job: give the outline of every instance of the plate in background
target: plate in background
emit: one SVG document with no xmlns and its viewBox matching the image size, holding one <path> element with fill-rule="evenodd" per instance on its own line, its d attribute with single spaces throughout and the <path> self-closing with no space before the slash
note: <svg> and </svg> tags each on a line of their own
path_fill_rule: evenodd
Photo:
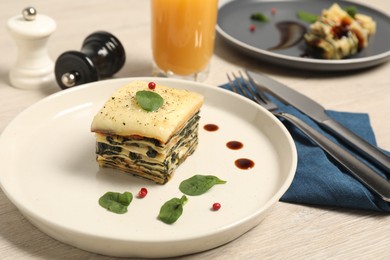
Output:
<svg viewBox="0 0 390 260">
<path fill-rule="evenodd" d="M 323 71 L 337 71 L 361 69 L 377 65 L 387 61 L 390 57 L 390 17 L 386 14 L 376 9 L 355 2 L 345 1 L 337 1 L 341 7 L 352 6 L 356 6 L 360 13 L 371 16 L 377 22 L 377 33 L 370 38 L 368 47 L 352 57 L 341 60 L 329 60 L 304 57 L 306 48 L 304 40 L 289 48 L 281 50 L 268 50 L 280 43 L 280 35 L 276 27 L 276 23 L 284 21 L 293 21 L 303 25 L 308 28 L 309 24 L 300 20 L 296 17 L 297 11 L 303 11 L 315 14 L 320 14 L 322 10 L 330 7 L 336 1 L 328 0 L 298 0 L 284 1 L 256 0 L 238 0 L 228 2 L 220 6 L 218 15 L 217 28 L 218 33 L 229 43 L 241 51 L 265 61 L 278 65 L 301 69 Z M 264 23 L 258 22 L 254 22 L 250 19 L 250 15 L 257 12 L 263 13 L 269 18 L 269 22 Z M 253 23 L 257 26 L 253 33 L 249 28 Z M 272 14 L 272 9 L 276 10 L 275 14 Z"/>
</svg>

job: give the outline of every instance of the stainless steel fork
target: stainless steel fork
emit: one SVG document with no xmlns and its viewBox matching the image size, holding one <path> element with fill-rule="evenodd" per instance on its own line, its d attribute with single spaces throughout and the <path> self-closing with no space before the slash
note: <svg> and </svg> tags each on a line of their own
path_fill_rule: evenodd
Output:
<svg viewBox="0 0 390 260">
<path fill-rule="evenodd" d="M 252 78 L 251 78 L 247 76 L 248 80 L 247 78 L 246 80 L 241 71 L 238 72 L 239 76 L 233 73 L 231 74 L 233 78 L 233 80 L 227 73 L 227 77 L 229 81 L 231 87 L 233 91 L 246 97 L 253 100 L 268 110 L 271 111 L 278 109 L 278 107 L 275 103 L 271 102 L 268 98 L 263 92 L 259 91 L 258 91 L 254 88 L 255 84 Z"/>
<path fill-rule="evenodd" d="M 239 76 L 233 73 L 231 78 L 228 73 L 227 75 L 230 85 L 233 91 L 254 101 L 268 110 L 274 115 L 279 118 L 282 118 L 291 123 L 303 132 L 306 136 L 320 147 L 352 174 L 357 179 L 367 187 L 380 196 L 385 201 L 390 202 L 390 182 L 381 176 L 371 168 L 361 161 L 351 153 L 316 130 L 300 119 L 288 113 L 277 111 L 278 107 L 275 103 L 268 99 L 259 87 L 255 87 L 255 83 L 248 74 L 244 77 L 243 73 L 239 71 Z"/>
</svg>

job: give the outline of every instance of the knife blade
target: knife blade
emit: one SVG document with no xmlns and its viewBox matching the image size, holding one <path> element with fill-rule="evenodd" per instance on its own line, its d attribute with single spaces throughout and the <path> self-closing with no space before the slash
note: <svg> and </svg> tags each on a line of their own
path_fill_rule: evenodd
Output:
<svg viewBox="0 0 390 260">
<path fill-rule="evenodd" d="M 256 72 L 246 71 L 249 77 L 253 78 L 257 86 L 279 99 L 283 102 L 292 106 L 308 116 L 327 131 L 343 142 L 348 145 L 356 151 L 363 157 L 387 173 L 390 173 L 390 157 L 379 149 L 366 141 L 341 124 L 331 118 L 327 115 L 324 107 L 315 101 L 277 81 L 263 74 Z"/>
</svg>

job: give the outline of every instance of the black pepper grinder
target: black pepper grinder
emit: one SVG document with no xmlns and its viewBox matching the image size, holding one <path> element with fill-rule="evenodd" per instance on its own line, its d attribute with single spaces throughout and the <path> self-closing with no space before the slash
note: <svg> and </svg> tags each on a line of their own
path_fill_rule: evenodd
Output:
<svg viewBox="0 0 390 260">
<path fill-rule="evenodd" d="M 123 66 L 125 62 L 125 51 L 119 40 L 113 35 L 104 31 L 98 31 L 86 37 L 82 45 L 81 51 L 67 51 L 60 55 L 56 61 L 55 66 L 55 75 L 57 82 L 62 89 L 70 88 L 82 84 L 97 81 L 103 78 L 108 78 L 120 70 Z"/>
</svg>

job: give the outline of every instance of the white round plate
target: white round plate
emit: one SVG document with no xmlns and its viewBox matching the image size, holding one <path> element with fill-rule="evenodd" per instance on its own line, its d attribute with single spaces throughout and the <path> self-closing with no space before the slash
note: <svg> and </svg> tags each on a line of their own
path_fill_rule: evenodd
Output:
<svg viewBox="0 0 390 260">
<path fill-rule="evenodd" d="M 291 184 L 296 169 L 297 155 L 293 140 L 283 125 L 267 111 L 253 102 L 233 93 L 213 86 L 186 81 L 162 78 L 126 78 L 97 82 L 56 93 L 31 106 L 14 119 L 0 136 L 0 183 L 3 191 L 22 213 L 39 229 L 60 241 L 91 252 L 114 256 L 141 257 L 168 257 L 194 253 L 213 248 L 233 240 L 258 224 L 264 218 L 266 213 L 279 199 Z M 198 149 L 176 171 L 171 181 L 163 186 L 111 169 L 99 169 L 95 159 L 95 136 L 90 131 L 90 125 L 94 115 L 116 89 L 133 80 L 153 81 L 168 86 L 196 91 L 206 97 L 201 112 Z M 182 216 L 171 226 L 156 219 L 160 209 L 165 201 L 182 195 L 178 188 L 181 181 L 197 174 L 215 175 L 228 183 L 215 186 L 204 195 L 189 198 Z M 112 213 L 99 206 L 98 199 L 108 191 L 122 192 L 129 191 L 135 196 L 126 214 L 121 215 Z M 241 170 L 233 164 L 237 158 L 251 159 L 256 165 L 248 170 Z M 226 143 L 233 140 L 240 141 L 244 146 L 240 151 L 227 148 Z M 150 191 L 144 199 L 135 197 L 142 186 Z M 219 125 L 219 131 L 211 132 L 204 130 L 205 124 Z M 210 209 L 214 202 L 219 202 L 223 206 L 217 212 Z"/>
</svg>

